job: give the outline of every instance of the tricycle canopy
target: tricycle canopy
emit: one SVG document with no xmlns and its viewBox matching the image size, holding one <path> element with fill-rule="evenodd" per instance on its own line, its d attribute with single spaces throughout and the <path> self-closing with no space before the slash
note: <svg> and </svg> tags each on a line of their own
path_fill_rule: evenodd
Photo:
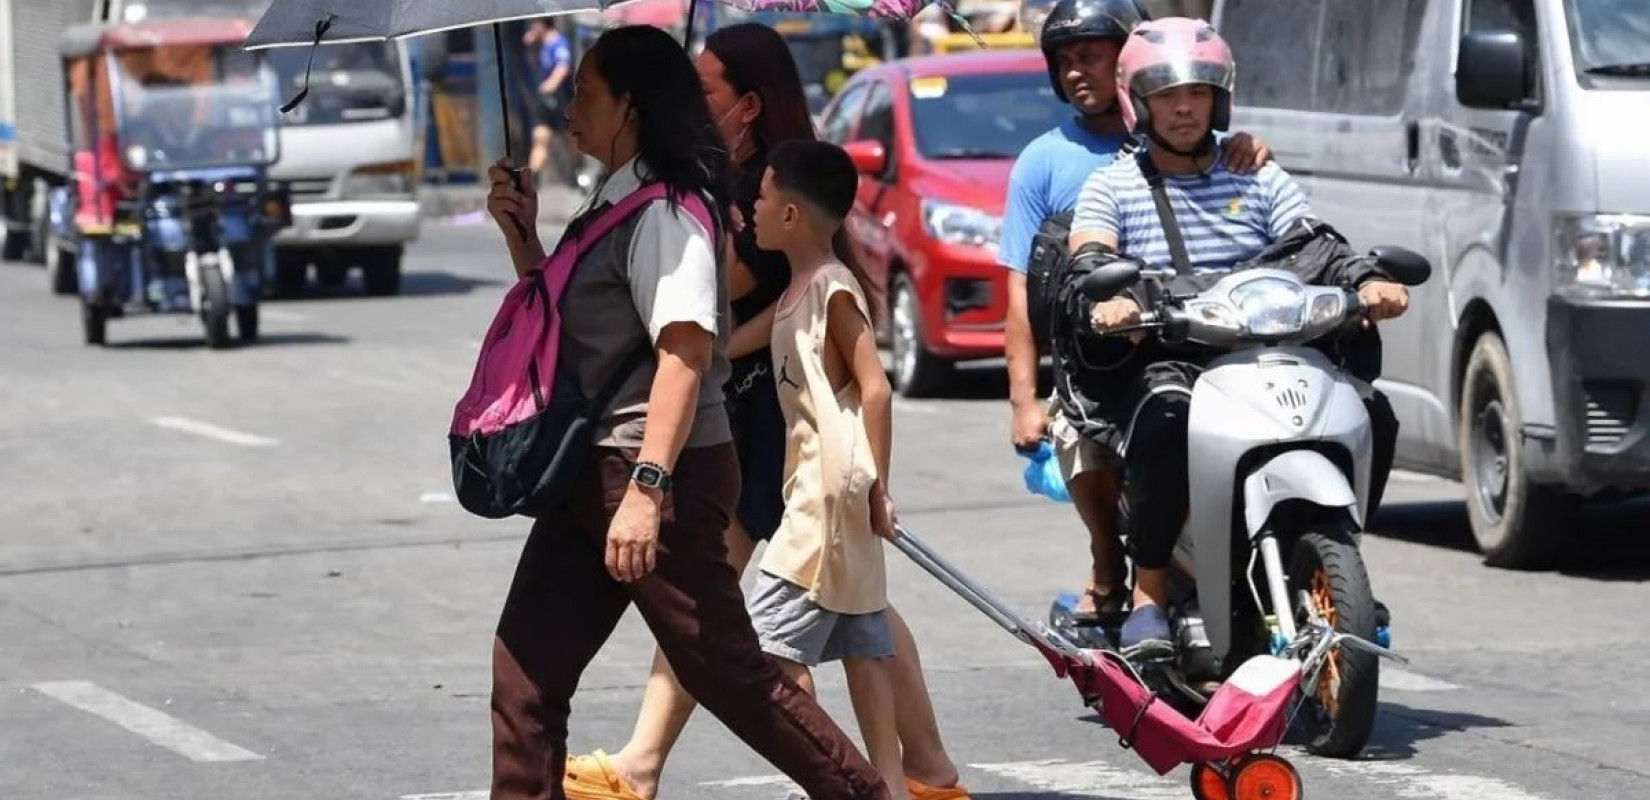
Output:
<svg viewBox="0 0 1650 800">
<path fill-rule="evenodd" d="M 69 124 L 78 172 L 86 155 L 98 162 L 96 173 L 112 177 L 111 172 L 166 172 L 269 165 L 278 159 L 277 83 L 261 53 L 243 51 L 240 43 L 252 25 L 244 20 L 170 20 L 137 25 L 88 25 L 69 29 L 61 41 L 70 101 Z"/>
</svg>

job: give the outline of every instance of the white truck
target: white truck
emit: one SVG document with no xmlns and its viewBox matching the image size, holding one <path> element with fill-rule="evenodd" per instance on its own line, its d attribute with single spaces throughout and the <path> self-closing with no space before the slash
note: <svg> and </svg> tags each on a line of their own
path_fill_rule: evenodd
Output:
<svg viewBox="0 0 1650 800">
<path fill-rule="evenodd" d="M 96 21 L 104 0 L 0 0 L 0 214 L 4 223 L 3 259 L 44 263 L 47 249 L 47 199 L 50 189 L 65 184 L 69 168 L 62 70 L 58 47 L 62 33 L 72 25 Z"/>
</svg>

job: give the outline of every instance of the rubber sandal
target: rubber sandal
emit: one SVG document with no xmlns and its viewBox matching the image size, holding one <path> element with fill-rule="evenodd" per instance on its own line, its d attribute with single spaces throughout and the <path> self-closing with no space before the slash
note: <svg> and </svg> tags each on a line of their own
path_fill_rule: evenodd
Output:
<svg viewBox="0 0 1650 800">
<path fill-rule="evenodd" d="M 972 800 L 967 790 L 959 783 L 950 787 L 933 787 L 906 776 L 907 791 L 912 800 Z"/>
<path fill-rule="evenodd" d="M 567 756 L 563 783 L 563 790 L 569 800 L 646 800 L 636 793 L 612 767 L 607 754 L 600 749 L 589 755 Z"/>
<path fill-rule="evenodd" d="M 1091 613 L 1084 614 L 1073 611 L 1071 618 L 1074 623 L 1084 625 L 1109 624 L 1117 624 L 1127 617 L 1125 607 L 1130 595 L 1130 591 L 1120 588 L 1105 593 L 1092 586 L 1084 590 L 1083 595 L 1092 599 L 1095 611 Z"/>
</svg>

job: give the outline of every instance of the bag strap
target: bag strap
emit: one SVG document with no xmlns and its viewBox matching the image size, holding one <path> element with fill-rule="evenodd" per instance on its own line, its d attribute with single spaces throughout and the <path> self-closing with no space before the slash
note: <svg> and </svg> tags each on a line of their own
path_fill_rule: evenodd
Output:
<svg viewBox="0 0 1650 800">
<path fill-rule="evenodd" d="M 1143 147 L 1134 154 L 1139 168 L 1149 187 L 1170 253 L 1172 266 L 1178 274 L 1189 277 L 1192 272 L 1188 255 L 1180 229 L 1167 197 L 1162 176 L 1150 158 L 1147 149 Z"/>
<path fill-rule="evenodd" d="M 540 266 L 539 275 L 548 277 L 550 283 L 547 287 L 552 302 L 559 301 L 579 256 L 592 244 L 607 235 L 619 224 L 637 212 L 647 204 L 668 197 L 667 187 L 658 181 L 645 184 L 616 202 L 597 209 L 588 221 L 578 224 L 576 233 L 572 237 L 564 238 Z M 684 197 L 681 203 L 706 230 L 714 241 L 717 229 L 708 206 L 696 193 Z M 554 258 L 568 245 L 574 249 L 574 257 L 558 264 Z M 546 269 L 552 266 L 561 267 L 552 273 Z"/>
</svg>

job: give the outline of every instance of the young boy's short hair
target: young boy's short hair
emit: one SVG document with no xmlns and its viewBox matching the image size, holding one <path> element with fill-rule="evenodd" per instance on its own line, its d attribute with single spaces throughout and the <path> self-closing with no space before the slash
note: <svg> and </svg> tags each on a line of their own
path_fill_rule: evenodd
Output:
<svg viewBox="0 0 1650 800">
<path fill-rule="evenodd" d="M 768 165 L 773 171 L 774 184 L 781 190 L 793 194 L 824 215 L 834 224 L 840 224 L 852 208 L 857 191 L 858 181 L 857 169 L 846 152 L 837 145 L 822 141 L 791 140 L 780 144 L 769 154 Z"/>
</svg>

